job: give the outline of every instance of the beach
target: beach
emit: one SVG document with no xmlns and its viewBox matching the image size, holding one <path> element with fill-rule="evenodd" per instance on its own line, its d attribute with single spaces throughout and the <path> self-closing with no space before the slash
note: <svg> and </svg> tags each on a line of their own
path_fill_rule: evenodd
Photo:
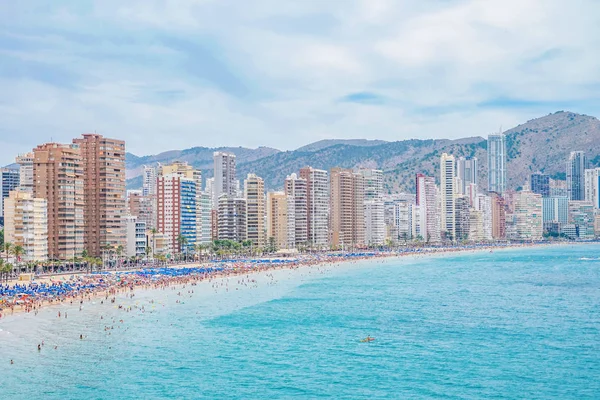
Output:
<svg viewBox="0 0 600 400">
<path fill-rule="evenodd" d="M 117 295 L 130 294 L 137 289 L 162 289 L 179 285 L 195 285 L 203 281 L 224 277 L 243 276 L 272 270 L 334 265 L 371 259 L 403 257 L 441 256 L 460 252 L 493 251 L 536 246 L 546 246 L 550 244 L 532 244 L 488 245 L 418 248 L 407 248 L 399 252 L 375 252 L 371 251 L 336 253 L 322 253 L 310 255 L 301 255 L 291 258 L 273 258 L 229 260 L 160 268 L 120 271 L 110 271 L 88 274 L 64 275 L 58 278 L 50 276 L 43 277 L 32 282 L 11 281 L 7 284 L 0 285 L 0 321 L 5 317 L 23 312 L 37 314 L 42 307 L 61 304 L 79 304 L 81 308 L 87 302 L 98 299 L 115 302 Z"/>
</svg>

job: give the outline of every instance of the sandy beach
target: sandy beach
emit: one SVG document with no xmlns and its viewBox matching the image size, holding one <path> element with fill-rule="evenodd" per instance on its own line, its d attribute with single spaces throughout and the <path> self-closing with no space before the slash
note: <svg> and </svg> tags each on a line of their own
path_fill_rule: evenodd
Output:
<svg viewBox="0 0 600 400">
<path fill-rule="evenodd" d="M 118 297 L 135 295 L 137 289 L 160 289 L 182 287 L 186 285 L 195 285 L 204 281 L 216 281 L 222 278 L 230 278 L 238 276 L 247 276 L 243 282 L 248 285 L 251 274 L 266 273 L 273 270 L 329 266 L 334 267 L 340 264 L 368 260 L 411 257 L 445 256 L 450 254 L 474 252 L 497 251 L 510 249 L 550 245 L 538 243 L 533 244 L 489 245 L 422 248 L 412 248 L 399 252 L 373 252 L 337 253 L 302 255 L 295 258 L 257 259 L 250 259 L 189 264 L 162 268 L 104 272 L 89 274 L 81 274 L 56 277 L 48 276 L 37 279 L 33 282 L 9 281 L 8 285 L 0 285 L 0 322 L 3 317 L 25 313 L 37 314 L 41 308 L 53 305 L 70 304 L 79 304 L 81 310 L 85 303 L 97 300 L 115 303 Z"/>
</svg>

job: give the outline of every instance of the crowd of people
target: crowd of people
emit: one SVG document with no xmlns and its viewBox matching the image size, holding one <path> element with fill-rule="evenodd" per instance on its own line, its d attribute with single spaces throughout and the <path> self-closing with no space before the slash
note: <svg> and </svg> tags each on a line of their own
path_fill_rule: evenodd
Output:
<svg viewBox="0 0 600 400">
<path fill-rule="evenodd" d="M 506 244 L 496 244 L 492 245 L 472 245 L 445 247 L 409 247 L 391 252 L 383 251 L 313 253 L 290 258 L 248 259 L 214 261 L 195 266 L 177 267 L 167 267 L 116 272 L 98 272 L 90 274 L 73 275 L 69 277 L 53 278 L 38 282 L 18 283 L 0 285 L 0 318 L 8 312 L 22 311 L 35 314 L 43 305 L 79 302 L 98 296 L 112 296 L 125 291 L 132 291 L 136 288 L 159 288 L 176 284 L 192 283 L 220 276 L 229 276 L 279 268 L 295 268 L 325 264 L 333 264 L 346 261 L 419 254 L 423 255 L 473 250 L 492 249 L 506 246 Z"/>
</svg>

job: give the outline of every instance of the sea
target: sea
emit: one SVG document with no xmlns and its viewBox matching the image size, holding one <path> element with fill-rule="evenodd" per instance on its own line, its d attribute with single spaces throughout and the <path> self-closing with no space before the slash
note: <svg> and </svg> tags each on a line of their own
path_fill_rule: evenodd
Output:
<svg viewBox="0 0 600 400">
<path fill-rule="evenodd" d="M 121 295 L 114 304 L 100 299 L 87 303 L 47 307 L 37 314 L 12 315 L 0 320 L 0 399 L 488 399 L 600 399 L 600 245 L 567 245 L 558 246 L 352 262 L 333 266 L 309 267 L 214 280 L 193 286 L 137 291 L 132 299 Z M 360 341 L 368 336 L 376 339 L 369 343 Z"/>
</svg>

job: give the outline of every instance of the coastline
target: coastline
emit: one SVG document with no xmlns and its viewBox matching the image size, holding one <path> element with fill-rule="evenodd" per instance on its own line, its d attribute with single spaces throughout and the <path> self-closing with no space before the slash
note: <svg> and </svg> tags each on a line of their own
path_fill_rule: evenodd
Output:
<svg viewBox="0 0 600 400">
<path fill-rule="evenodd" d="M 59 296 L 47 296 L 42 293 L 38 297 L 32 296 L 18 302 L 0 304 L 0 324 L 3 319 L 31 313 L 36 315 L 44 307 L 79 304 L 81 310 L 86 302 L 92 302 L 96 300 L 116 302 L 120 298 L 134 296 L 138 290 L 157 290 L 189 285 L 195 286 L 204 281 L 210 282 L 243 275 L 248 276 L 273 271 L 299 269 L 311 267 L 329 267 L 336 268 L 359 261 L 371 261 L 412 259 L 430 257 L 445 257 L 456 254 L 467 254 L 533 248 L 574 245 L 570 243 L 534 243 L 526 244 L 464 246 L 422 248 L 411 248 L 401 252 L 332 253 L 328 254 L 305 255 L 287 262 L 267 263 L 256 263 L 249 259 L 221 262 L 213 262 L 171 266 L 161 268 L 120 271 L 73 275 L 70 279 L 51 284 L 75 288 Z M 36 285 L 47 285 L 52 279 L 48 277 L 32 282 Z M 29 282 L 15 282 L 12 287 L 22 288 L 32 284 Z"/>
</svg>

